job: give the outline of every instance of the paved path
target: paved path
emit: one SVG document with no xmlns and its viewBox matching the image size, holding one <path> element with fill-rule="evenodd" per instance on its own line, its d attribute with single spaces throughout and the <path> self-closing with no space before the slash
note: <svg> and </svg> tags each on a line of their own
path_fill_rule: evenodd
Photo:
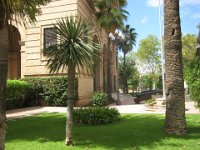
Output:
<svg viewBox="0 0 200 150">
<path fill-rule="evenodd" d="M 118 109 L 119 112 L 122 113 L 142 113 L 147 114 L 145 113 L 152 114 L 164 114 L 165 112 L 165 107 L 161 105 L 162 101 L 157 101 L 157 105 L 153 106 L 150 107 L 143 103 L 144 104 L 134 104 L 133 97 L 131 96 L 121 96 L 120 99 L 123 105 L 117 106 L 114 104 L 110 105 L 110 107 Z M 30 108 L 26 108 L 20 109 L 7 111 L 7 119 L 9 120 L 13 119 L 20 118 L 33 115 L 42 113 L 46 113 L 50 112 L 51 113 L 53 112 L 66 113 L 66 107 L 28 107 Z M 200 114 L 200 113 L 199 109 L 195 108 L 195 102 L 186 99 L 186 113 L 189 114 Z"/>
</svg>

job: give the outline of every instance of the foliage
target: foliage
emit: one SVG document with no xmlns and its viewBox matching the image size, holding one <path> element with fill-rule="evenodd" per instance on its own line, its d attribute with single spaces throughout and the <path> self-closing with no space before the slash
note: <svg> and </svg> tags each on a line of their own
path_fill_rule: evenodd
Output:
<svg viewBox="0 0 200 150">
<path fill-rule="evenodd" d="M 92 101 L 92 105 L 95 106 L 103 106 L 107 105 L 108 101 L 108 97 L 106 93 L 102 93 L 96 92 L 92 95 L 91 99 Z"/>
<path fill-rule="evenodd" d="M 195 56 L 196 50 L 196 35 L 192 34 L 185 34 L 187 35 L 183 35 L 182 38 L 182 52 L 184 65 L 188 63 L 186 62 L 193 60 Z"/>
<path fill-rule="evenodd" d="M 146 104 L 150 105 L 148 106 L 153 106 L 155 103 L 156 105 L 156 103 L 155 99 L 148 99 L 146 102 Z"/>
<path fill-rule="evenodd" d="M 132 88 L 137 89 L 138 84 L 139 80 L 139 73 L 137 68 L 135 64 L 136 64 L 135 61 L 136 60 L 135 56 L 133 52 L 132 52 L 127 55 L 127 58 L 124 65 L 124 59 L 123 57 L 119 57 L 119 77 L 120 85 L 122 86 L 124 82 L 124 74 L 126 74 L 126 79 L 128 82 L 128 83 L 133 85 Z M 125 85 L 128 86 L 128 85 L 129 84 Z M 126 88 L 128 89 L 127 86 Z"/>
<path fill-rule="evenodd" d="M 163 87 L 162 83 L 163 85 L 162 80 L 162 76 L 159 76 L 157 81 L 156 84 L 156 89 L 158 89 L 162 90 L 163 88 Z"/>
<path fill-rule="evenodd" d="M 53 32 L 51 36 L 57 40 L 57 42 L 46 49 L 44 50 L 47 58 L 47 65 L 50 70 L 50 72 L 54 73 L 59 71 L 62 70 L 62 71 L 67 70 L 68 65 L 69 66 L 73 66 L 73 67 L 78 69 L 79 72 L 83 69 L 89 73 L 93 73 L 94 65 L 95 63 L 95 65 L 100 61 L 99 58 L 99 54 L 101 46 L 97 43 L 93 42 L 91 45 L 88 41 L 92 41 L 92 31 L 93 33 L 92 27 L 87 24 L 83 19 L 79 18 L 69 17 L 67 17 L 60 20 L 57 20 L 57 24 L 54 27 L 54 28 Z M 70 74 L 70 72 L 67 73 Z"/>
<path fill-rule="evenodd" d="M 68 87 L 67 81 L 67 77 L 63 77 L 63 76 L 61 77 L 57 77 L 39 78 L 27 78 L 21 79 L 28 83 L 30 87 L 30 89 L 28 92 L 28 96 L 26 99 L 26 106 L 39 105 L 59 106 L 66 106 L 67 94 L 67 85 Z M 76 78 L 75 83 L 75 99 L 79 98 L 78 97 L 78 83 Z"/>
<path fill-rule="evenodd" d="M 51 0 L 18 0 L 1 0 L 0 3 L 2 6 L 3 4 L 3 10 L 6 15 L 7 19 L 5 20 L 13 19 L 21 17 L 20 18 L 25 22 L 26 22 L 26 17 L 30 20 L 29 21 L 33 23 L 34 22 L 36 21 L 36 15 L 40 14 L 41 12 L 41 5 L 45 5 L 51 1 Z M 27 16 L 25 17 L 23 16 Z"/>
<path fill-rule="evenodd" d="M 68 110 L 68 115 L 66 127 L 67 130 L 66 135 L 66 140 L 65 144 L 68 146 L 73 144 L 72 132 L 73 118 L 73 109 L 75 98 L 75 80 L 76 72 L 81 73 L 86 72 L 89 74 L 93 74 L 96 66 L 100 61 L 100 53 L 101 45 L 95 42 L 91 43 L 93 34 L 92 35 L 93 30 L 89 23 L 82 19 L 74 16 L 59 19 L 54 26 L 54 30 L 51 36 L 57 42 L 48 47 L 45 51 L 46 56 L 47 60 L 47 64 L 46 64 L 50 71 L 50 73 L 58 73 L 59 71 L 63 72 L 63 71 L 67 72 L 68 76 L 67 99 Z"/>
<path fill-rule="evenodd" d="M 136 43 L 137 32 L 136 34 L 135 29 L 136 28 L 131 28 L 130 25 L 127 25 L 123 27 L 122 30 L 122 35 L 124 36 L 121 40 L 115 41 L 118 43 L 116 43 L 119 48 L 119 50 L 121 50 L 123 52 L 124 56 L 129 52 L 132 51 L 133 47 Z"/>
<path fill-rule="evenodd" d="M 127 20 L 127 15 L 129 14 L 126 10 L 122 9 L 127 5 L 127 0 L 100 0 L 102 1 L 96 0 L 92 0 L 94 1 L 94 5 L 97 9 L 98 11 L 96 13 L 97 20 L 99 23 L 101 27 L 105 28 L 107 33 L 109 34 L 109 32 L 113 29 L 117 28 L 118 27 L 122 27 L 124 23 L 122 22 Z"/>
<path fill-rule="evenodd" d="M 75 139 L 74 138 L 76 144 L 71 148 L 68 149 L 76 150 L 92 149 L 93 150 L 131 150 L 135 149 L 142 150 L 179 150 L 183 149 L 188 150 L 199 150 L 200 148 L 199 142 L 200 136 L 200 128 L 199 124 L 200 120 L 199 114 L 187 115 L 187 120 L 188 132 L 182 136 L 178 136 L 166 135 L 163 129 L 164 115 L 162 114 L 128 114 L 126 115 L 122 115 L 120 121 L 116 123 L 105 125 L 90 126 L 86 125 L 75 125 L 73 129 L 74 129 L 74 135 L 77 135 Z M 65 150 L 67 149 L 63 142 L 64 133 L 65 129 L 63 125 L 66 121 L 66 117 L 64 114 L 55 113 L 43 114 L 15 120 L 7 120 L 8 129 L 6 137 L 6 150 L 48 150 Z M 122 145 L 122 139 L 124 140 Z"/>
<path fill-rule="evenodd" d="M 138 60 L 140 65 L 141 65 L 140 69 L 142 70 L 140 71 L 146 74 L 149 74 L 149 78 L 150 76 L 153 83 L 151 88 L 155 88 L 156 82 L 161 73 L 161 60 L 160 51 L 160 47 L 158 39 L 155 35 L 148 35 L 148 37 L 140 41 L 139 48 L 137 54 Z"/>
<path fill-rule="evenodd" d="M 95 125 L 102 124 L 106 124 L 115 122 L 119 120 L 119 113 L 115 108 L 101 107 L 87 107 L 89 108 L 85 108 L 75 109 L 73 113 L 74 113 L 74 117 L 73 118 L 75 123 L 78 124 Z"/>
<path fill-rule="evenodd" d="M 50 78 L 46 80 L 46 83 L 44 87 L 43 85 L 43 89 L 44 93 L 40 95 L 44 96 L 43 97 L 45 101 L 48 105 L 53 106 L 66 106 L 67 104 L 66 105 L 67 95 L 67 86 L 68 86 L 67 82 L 67 78 L 65 77 L 52 77 L 50 80 Z"/>
<path fill-rule="evenodd" d="M 130 25 L 126 25 L 122 30 L 122 35 L 124 36 L 120 41 L 119 39 L 117 43 L 116 41 L 118 47 L 120 48 L 118 49 L 122 51 L 124 55 L 123 60 L 123 67 L 124 69 L 123 76 L 122 80 L 123 78 L 123 94 L 128 93 L 128 75 L 126 71 L 124 70 L 128 70 L 125 68 L 127 68 L 126 63 L 126 54 L 132 50 L 134 45 L 135 45 L 136 41 L 136 39 L 137 33 L 136 33 L 134 28 L 130 28 Z"/>
<path fill-rule="evenodd" d="M 9 110 L 7 109 L 12 109 L 21 108 L 23 105 L 25 99 L 26 93 L 26 92 L 29 88 L 29 86 L 25 81 L 13 80 L 8 80 L 7 83 L 6 96 L 5 100 L 6 98 L 6 109 Z"/>
<path fill-rule="evenodd" d="M 157 69 L 155 68 L 158 63 L 159 65 L 161 61 L 160 59 L 160 55 L 159 50 L 160 52 L 160 47 L 158 39 L 155 35 L 148 35 L 148 37 L 144 39 L 141 40 L 139 44 L 139 48 L 137 54 L 139 62 L 140 61 L 144 62 L 144 64 L 148 65 L 150 68 L 149 69 L 154 71 L 155 70 Z"/>
<path fill-rule="evenodd" d="M 143 89 L 150 89 L 148 90 L 152 89 L 153 83 L 152 79 L 151 79 L 150 75 L 144 75 L 140 77 L 140 88 Z"/>
<path fill-rule="evenodd" d="M 200 107 L 200 91 L 199 93 L 200 89 L 200 57 L 197 57 L 196 59 L 190 62 L 188 69 L 186 73 L 186 78 L 189 88 L 190 94 L 192 99 L 198 102 L 198 106 Z"/>
<path fill-rule="evenodd" d="M 186 71 L 187 73 L 190 69 L 190 62 L 194 60 L 195 59 L 196 47 L 196 36 L 193 34 L 185 34 L 187 35 L 183 35 L 182 38 L 182 48 L 183 62 L 184 76 L 186 79 L 185 75 L 186 77 Z"/>
<path fill-rule="evenodd" d="M 107 49 L 108 47 L 106 54 L 108 59 L 107 60 L 107 75 L 106 88 L 106 92 L 108 95 L 109 99 L 111 99 L 112 88 L 111 87 L 112 83 L 111 74 L 111 47 L 110 49 L 111 45 L 110 39 L 108 35 L 112 32 L 117 28 L 119 28 L 123 27 L 124 23 L 127 19 L 127 15 L 129 14 L 126 10 L 122 9 L 127 5 L 127 0 L 93 0 L 94 7 L 96 8 L 96 16 L 98 24 L 106 31 L 108 37 L 107 44 Z"/>
</svg>

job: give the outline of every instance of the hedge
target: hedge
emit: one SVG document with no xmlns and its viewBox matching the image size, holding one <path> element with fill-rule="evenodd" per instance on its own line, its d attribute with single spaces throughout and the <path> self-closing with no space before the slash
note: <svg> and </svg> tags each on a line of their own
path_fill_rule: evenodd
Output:
<svg viewBox="0 0 200 150">
<path fill-rule="evenodd" d="M 196 59 L 191 62 L 190 63 L 187 70 L 186 69 L 186 74 L 185 76 L 189 87 L 190 95 L 193 100 L 197 101 L 199 109 L 200 107 L 200 57 L 197 57 Z"/>
<path fill-rule="evenodd" d="M 23 107 L 34 106 L 41 106 L 39 105 L 46 106 L 67 106 L 66 102 L 67 98 L 67 77 L 58 77 L 38 78 L 24 78 L 20 80 L 8 80 L 7 82 L 6 97 L 5 96 L 6 104 L 6 109 L 14 109 Z M 76 78 L 75 85 L 75 100 L 79 99 L 78 98 L 78 81 Z"/>
<path fill-rule="evenodd" d="M 7 110 L 12 109 L 21 108 L 24 104 L 24 103 L 26 96 L 26 91 L 30 90 L 29 89 L 29 84 L 28 86 L 27 82 L 18 80 L 8 80 L 7 83 L 6 93 L 5 97 L 6 103 L 6 108 Z"/>
<path fill-rule="evenodd" d="M 27 95 L 25 103 L 26 106 L 38 105 L 57 106 L 66 106 L 67 94 L 67 77 L 62 76 L 61 78 L 60 76 L 58 77 L 39 78 L 26 78 L 22 79 L 22 80 L 27 82 L 30 87 L 30 89 L 27 93 Z M 75 100 L 79 99 L 78 98 L 78 81 L 76 78 L 75 85 Z"/>
<path fill-rule="evenodd" d="M 120 119 L 120 115 L 117 109 L 113 108 L 105 107 L 87 107 L 89 108 L 84 108 L 74 109 L 73 112 L 73 120 L 75 124 L 89 125 L 93 125 L 106 124 L 113 123 L 119 120 Z"/>
</svg>

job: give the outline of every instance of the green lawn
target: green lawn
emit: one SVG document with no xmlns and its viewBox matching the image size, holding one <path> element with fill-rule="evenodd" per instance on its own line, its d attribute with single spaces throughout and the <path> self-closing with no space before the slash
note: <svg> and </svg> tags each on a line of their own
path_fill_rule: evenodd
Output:
<svg viewBox="0 0 200 150">
<path fill-rule="evenodd" d="M 163 115 L 145 115 L 141 114 L 135 115 L 123 115 L 120 122 L 108 125 L 94 126 L 74 126 L 74 134 L 75 146 L 66 148 L 64 144 L 65 132 L 65 122 L 66 120 L 64 114 L 53 113 L 55 114 L 44 114 L 40 115 L 12 121 L 8 121 L 8 128 L 6 142 L 6 150 L 74 150 L 133 150 L 137 149 L 140 150 L 144 150 L 148 149 L 155 150 L 200 150 L 200 115 L 187 115 L 188 134 L 183 136 L 169 136 L 164 133 L 163 129 L 163 125 L 164 119 Z"/>
</svg>

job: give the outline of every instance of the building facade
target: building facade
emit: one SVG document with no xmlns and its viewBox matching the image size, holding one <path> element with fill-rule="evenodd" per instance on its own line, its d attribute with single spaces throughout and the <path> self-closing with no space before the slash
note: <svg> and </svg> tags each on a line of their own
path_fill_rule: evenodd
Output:
<svg viewBox="0 0 200 150">
<path fill-rule="evenodd" d="M 51 32 L 51 29 L 58 19 L 69 16 L 79 16 L 87 20 L 91 21 L 95 31 L 93 38 L 94 41 L 100 43 L 103 47 L 101 51 L 100 56 L 101 61 L 100 65 L 96 68 L 95 73 L 93 76 L 87 74 L 83 72 L 78 75 L 78 94 L 80 101 L 78 101 L 78 105 L 85 105 L 88 101 L 88 99 L 94 91 L 106 91 L 106 76 L 107 64 L 106 60 L 111 59 L 112 65 L 112 79 L 113 83 L 112 87 L 115 88 L 116 64 L 116 53 L 113 47 L 111 58 L 107 58 L 106 54 L 107 48 L 107 35 L 104 30 L 99 28 L 97 22 L 95 15 L 95 11 L 91 4 L 91 0 L 53 0 L 45 6 L 42 6 L 42 13 L 37 16 L 37 21 L 35 24 L 27 23 L 24 27 L 23 23 L 15 22 L 12 23 L 12 33 L 8 50 L 9 54 L 8 60 L 8 78 L 13 79 L 27 77 L 46 77 L 54 74 L 50 74 L 48 69 L 46 66 L 46 59 L 42 51 L 43 48 L 48 45 L 48 36 Z M 55 74 L 57 75 L 65 75 L 67 72 Z"/>
</svg>

